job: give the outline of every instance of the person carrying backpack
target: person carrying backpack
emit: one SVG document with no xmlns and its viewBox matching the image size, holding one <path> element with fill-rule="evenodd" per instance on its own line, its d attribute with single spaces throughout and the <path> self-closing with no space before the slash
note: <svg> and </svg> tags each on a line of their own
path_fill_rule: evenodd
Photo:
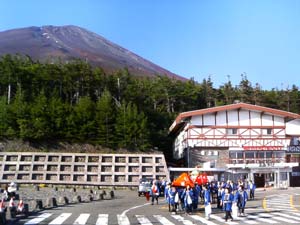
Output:
<svg viewBox="0 0 300 225">
<path fill-rule="evenodd" d="M 154 203 L 154 201 L 155 199 L 158 205 L 158 200 L 160 192 L 159 187 L 159 186 L 154 180 L 153 183 L 151 187 L 150 194 L 152 198 L 151 204 L 153 205 Z"/>
</svg>

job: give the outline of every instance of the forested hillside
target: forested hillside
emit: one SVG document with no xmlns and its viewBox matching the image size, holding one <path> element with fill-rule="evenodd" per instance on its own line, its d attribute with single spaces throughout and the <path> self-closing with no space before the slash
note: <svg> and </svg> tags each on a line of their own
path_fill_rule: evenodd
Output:
<svg viewBox="0 0 300 225">
<path fill-rule="evenodd" d="M 237 100 L 247 103 L 260 105 L 300 113 L 300 94 L 298 86 L 293 86 L 289 89 L 281 90 L 277 89 L 269 90 L 262 90 L 258 84 L 253 84 L 242 74 L 240 84 L 234 86 L 229 80 L 218 88 L 213 88 L 213 82 L 209 77 L 200 82 L 196 82 L 192 79 L 186 82 L 162 76 L 152 78 L 131 76 L 126 69 L 113 74 L 105 74 L 101 68 L 94 68 L 82 61 L 75 61 L 67 63 L 50 64 L 35 62 L 28 57 L 5 55 L 0 60 L 0 139 L 20 139 L 32 142 L 49 141 L 66 141 L 72 143 L 86 143 L 95 144 L 115 149 L 124 148 L 131 150 L 140 150 L 147 151 L 154 148 L 164 151 L 170 150 L 172 145 L 168 132 L 169 127 L 178 113 L 182 112 L 232 103 Z"/>
</svg>

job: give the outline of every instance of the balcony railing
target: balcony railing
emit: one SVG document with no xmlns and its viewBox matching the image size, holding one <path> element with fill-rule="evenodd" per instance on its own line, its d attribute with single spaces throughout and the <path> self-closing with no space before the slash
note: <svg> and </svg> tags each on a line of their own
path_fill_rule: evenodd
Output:
<svg viewBox="0 0 300 225">
<path fill-rule="evenodd" d="M 267 159 L 269 158 L 259 159 L 244 159 L 233 158 L 229 159 L 229 164 L 264 164 L 268 165 L 276 163 L 286 162 L 287 161 L 283 158 L 275 158 Z"/>
</svg>

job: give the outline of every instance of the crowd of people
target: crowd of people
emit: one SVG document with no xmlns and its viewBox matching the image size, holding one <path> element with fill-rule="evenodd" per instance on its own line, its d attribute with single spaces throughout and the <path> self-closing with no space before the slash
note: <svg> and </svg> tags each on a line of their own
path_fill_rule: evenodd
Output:
<svg viewBox="0 0 300 225">
<path fill-rule="evenodd" d="M 225 221 L 229 220 L 233 220 L 233 213 L 235 217 L 240 216 L 245 216 L 245 209 L 247 201 L 254 198 L 255 194 L 255 184 L 251 181 L 245 181 L 239 180 L 235 182 L 229 180 L 226 182 L 207 182 L 201 185 L 196 182 L 192 185 L 180 186 L 176 186 L 169 182 L 153 182 L 150 192 L 151 200 L 152 205 L 156 200 L 156 205 L 161 192 L 162 192 L 167 203 L 170 212 L 175 213 L 182 211 L 188 214 L 190 214 L 197 211 L 200 204 L 204 206 L 205 214 L 206 219 L 210 219 L 210 215 L 212 212 L 212 204 L 216 204 L 216 208 L 225 211 Z"/>
</svg>

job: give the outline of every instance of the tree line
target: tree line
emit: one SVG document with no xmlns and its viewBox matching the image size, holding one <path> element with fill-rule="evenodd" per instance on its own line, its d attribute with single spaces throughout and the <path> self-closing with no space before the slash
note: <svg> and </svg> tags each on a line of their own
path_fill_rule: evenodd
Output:
<svg viewBox="0 0 300 225">
<path fill-rule="evenodd" d="M 165 76 L 158 75 L 152 77 L 132 76 L 126 68 L 110 74 L 105 73 L 103 69 L 91 67 L 87 62 L 76 60 L 66 63 L 43 63 L 32 60 L 29 56 L 13 55 L 5 55 L 0 58 L 0 139 L 20 139 L 34 142 L 43 141 L 56 141 L 81 142 L 95 144 L 114 149 L 123 148 L 131 150 L 141 150 L 145 151 L 155 148 L 165 151 L 171 150 L 172 144 L 171 139 L 168 135 L 168 129 L 177 115 L 182 112 L 233 103 L 236 100 L 247 103 L 260 105 L 298 113 L 300 112 L 300 93 L 298 87 L 294 85 L 290 89 L 282 90 L 277 89 L 267 90 L 262 90 L 259 84 L 252 85 L 245 75 L 241 75 L 241 80 L 239 84 L 234 86 L 229 80 L 218 88 L 214 87 L 210 77 L 206 78 L 201 82 L 197 82 L 193 79 L 184 82 Z"/>
</svg>

